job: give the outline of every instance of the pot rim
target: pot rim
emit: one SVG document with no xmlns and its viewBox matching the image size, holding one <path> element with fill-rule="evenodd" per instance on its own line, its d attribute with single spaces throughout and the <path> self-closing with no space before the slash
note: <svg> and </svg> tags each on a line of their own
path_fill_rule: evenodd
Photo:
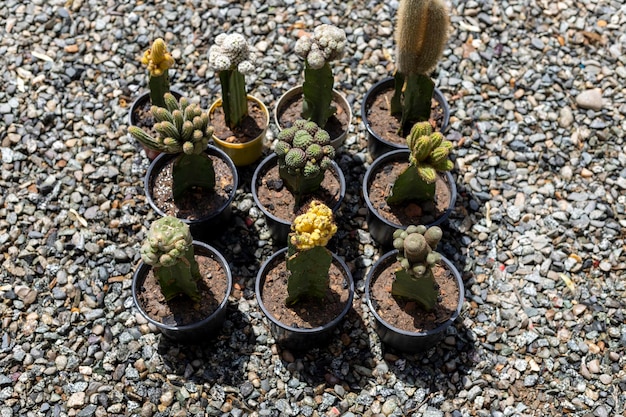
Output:
<svg viewBox="0 0 626 417">
<path fill-rule="evenodd" d="M 256 138 L 244 143 L 233 143 L 224 141 L 220 139 L 214 134 L 212 136 L 212 140 L 219 145 L 233 149 L 245 149 L 251 147 L 259 141 L 262 141 L 266 135 L 269 127 L 270 119 L 269 111 L 266 105 L 258 97 L 248 94 L 246 99 L 256 102 L 262 110 L 265 115 L 266 122 L 261 133 Z M 221 107 L 222 103 L 222 98 L 215 99 L 208 110 L 210 116 L 214 113 L 217 107 Z"/>
</svg>

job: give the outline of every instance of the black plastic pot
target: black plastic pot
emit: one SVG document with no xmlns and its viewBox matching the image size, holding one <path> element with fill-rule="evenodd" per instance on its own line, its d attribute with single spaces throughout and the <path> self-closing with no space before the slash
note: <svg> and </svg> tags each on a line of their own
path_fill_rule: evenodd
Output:
<svg viewBox="0 0 626 417">
<path fill-rule="evenodd" d="M 180 343 L 199 344 L 204 342 L 215 336 L 220 330 L 226 316 L 228 297 L 231 292 L 233 284 L 232 276 L 229 265 L 223 256 L 214 248 L 203 242 L 197 241 L 193 241 L 194 249 L 195 254 L 210 257 L 219 262 L 226 273 L 227 279 L 227 288 L 225 297 L 220 302 L 217 309 L 209 316 L 200 321 L 186 325 L 169 325 L 155 320 L 148 316 L 139 303 L 137 295 L 139 289 L 143 284 L 151 266 L 141 261 L 133 275 L 132 286 L 132 292 L 134 304 L 142 316 L 150 323 L 159 329 L 161 333 L 169 339 Z"/>
<path fill-rule="evenodd" d="M 389 77 L 378 82 L 370 88 L 364 97 L 361 109 L 361 116 L 367 132 L 368 151 L 374 160 L 383 154 L 395 150 L 408 148 L 406 144 L 399 144 L 388 141 L 379 136 L 372 128 L 369 122 L 368 116 L 369 110 L 377 95 L 383 91 L 387 90 L 394 87 L 394 77 Z M 439 104 L 443 110 L 443 119 L 439 131 L 445 133 L 448 128 L 450 115 L 450 109 L 447 101 L 441 91 L 436 87 L 432 96 Z"/>
<path fill-rule="evenodd" d="M 263 313 L 270 323 L 271 334 L 280 346 L 292 350 L 306 350 L 325 343 L 332 337 L 334 331 L 343 320 L 351 308 L 354 296 L 354 281 L 350 270 L 343 260 L 333 253 L 333 263 L 342 269 L 347 280 L 346 284 L 349 289 L 349 296 L 345 307 L 340 314 L 327 324 L 314 328 L 305 328 L 293 327 L 275 318 L 267 309 L 263 303 L 262 296 L 263 287 L 268 270 L 275 265 L 284 260 L 286 254 L 287 248 L 283 248 L 272 255 L 263 263 L 257 275 L 255 286 L 255 292 L 257 301 Z"/>
<path fill-rule="evenodd" d="M 281 246 L 286 244 L 288 235 L 289 234 L 292 222 L 275 216 L 264 207 L 259 200 L 257 188 L 262 177 L 266 172 L 278 163 L 278 157 L 274 152 L 261 162 L 255 170 L 252 179 L 251 191 L 255 202 L 264 215 L 275 246 Z M 330 209 L 335 213 L 339 208 L 345 195 L 346 189 L 345 177 L 340 167 L 333 160 L 332 166 L 337 175 L 340 185 L 340 195 L 337 203 Z"/>
<path fill-rule="evenodd" d="M 369 188 L 374 178 L 374 173 L 378 171 L 384 165 L 398 161 L 407 162 L 410 154 L 409 149 L 399 149 L 382 155 L 373 162 L 368 168 L 365 173 L 362 185 L 362 191 L 367 207 L 367 221 L 369 233 L 377 242 L 385 247 L 391 247 L 393 239 L 392 235 L 395 230 L 400 228 L 404 229 L 409 225 L 404 225 L 391 222 L 382 216 L 377 209 L 373 205 L 369 197 Z M 437 218 L 432 219 L 424 218 L 423 224 L 428 227 L 438 225 L 447 220 L 454 207 L 457 196 L 456 184 L 452 175 L 449 171 L 439 175 L 445 175 L 446 181 L 450 188 L 451 196 L 451 200 L 448 207 L 444 213 Z"/>
<path fill-rule="evenodd" d="M 450 270 L 454 276 L 459 289 L 459 295 L 458 304 L 456 309 L 449 319 L 442 323 L 434 329 L 422 332 L 411 332 L 400 329 L 393 326 L 380 317 L 377 312 L 376 301 L 372 299 L 371 286 L 381 272 L 395 262 L 398 251 L 394 250 L 382 255 L 377 262 L 371 268 L 366 278 L 365 287 L 365 295 L 367 304 L 371 312 L 375 318 L 375 330 L 382 342 L 387 345 L 401 351 L 408 352 L 417 352 L 426 350 L 434 346 L 442 340 L 446 333 L 447 328 L 451 326 L 460 314 L 464 298 L 464 285 L 460 273 L 452 263 L 446 258 L 442 256 L 441 260 L 448 270 Z"/>
<path fill-rule="evenodd" d="M 234 182 L 232 189 L 229 194 L 229 198 L 221 204 L 221 205 L 214 213 L 198 219 L 192 220 L 181 218 L 190 228 L 193 237 L 198 240 L 209 241 L 220 236 L 218 235 L 227 225 L 232 213 L 232 209 L 231 204 L 235 196 L 238 184 L 238 172 L 232 160 L 221 150 L 210 144 L 204 152 L 209 155 L 218 157 L 227 163 L 232 173 Z M 147 200 L 153 210 L 161 216 L 167 215 L 160 208 L 156 206 L 151 193 L 153 178 L 155 178 L 157 173 L 161 171 L 166 164 L 178 155 L 161 153 L 150 165 L 144 178 L 144 188 Z"/>
</svg>

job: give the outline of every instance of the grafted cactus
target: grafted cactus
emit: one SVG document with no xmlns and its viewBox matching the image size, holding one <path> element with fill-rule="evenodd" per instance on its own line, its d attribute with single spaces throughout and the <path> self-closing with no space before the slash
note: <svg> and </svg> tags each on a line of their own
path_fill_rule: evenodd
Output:
<svg viewBox="0 0 626 417">
<path fill-rule="evenodd" d="M 157 38 L 153 43 L 149 49 L 144 52 L 141 60 L 142 64 L 146 65 L 149 73 L 149 81 L 150 97 L 152 105 L 165 108 L 164 95 L 170 91 L 169 77 L 168 72 L 169 68 L 174 64 L 174 60 L 168 51 L 165 43 L 162 38 Z"/>
<path fill-rule="evenodd" d="M 305 119 L 314 121 L 319 126 L 324 128 L 329 117 L 335 114 L 336 108 L 332 105 L 333 75 L 329 63 L 342 57 L 347 42 L 345 32 L 341 29 L 329 24 L 324 24 L 315 28 L 313 35 L 301 37 L 296 43 L 295 52 L 305 59 L 303 94 L 304 101 L 301 116 Z"/>
<path fill-rule="evenodd" d="M 332 161 L 336 153 L 330 142 L 330 135 L 314 122 L 301 119 L 294 122 L 292 127 L 283 130 L 279 133 L 275 151 L 278 156 L 279 173 L 281 178 L 296 200 L 296 206 L 300 206 L 301 197 L 318 190 L 324 177 L 324 172 L 332 166 Z"/>
<path fill-rule="evenodd" d="M 434 83 L 428 74 L 436 65 L 443 52 L 448 38 L 449 24 L 448 10 L 443 0 L 401 0 L 398 12 L 398 23 L 395 34 L 396 46 L 396 58 L 395 91 L 391 103 L 391 113 L 395 115 L 401 115 L 401 125 L 398 132 L 400 134 L 416 122 L 428 120 L 431 112 L 431 102 L 434 90 Z"/>
<path fill-rule="evenodd" d="M 398 176 L 386 201 L 390 205 L 397 205 L 411 200 L 420 201 L 428 201 L 434 199 L 435 189 L 435 183 L 437 172 L 444 172 L 453 169 L 453 164 L 448 158 L 453 145 L 450 141 L 445 140 L 440 132 L 433 132 L 429 122 L 420 122 L 415 124 L 406 140 L 410 151 L 409 164 L 405 171 Z"/>
<path fill-rule="evenodd" d="M 189 297 L 195 302 L 200 301 L 200 295 L 197 284 L 201 277 L 198 265 L 194 257 L 194 252 L 191 235 L 187 224 L 174 217 L 166 216 L 159 219 L 152 223 L 146 239 L 141 248 L 141 257 L 145 263 L 152 266 L 153 272 L 157 278 L 163 295 L 166 301 L 183 294 Z"/>
<path fill-rule="evenodd" d="M 208 189 L 213 189 L 215 182 L 215 175 L 211 159 L 204 152 L 213 133 L 213 129 L 209 124 L 208 113 L 201 110 L 198 104 L 192 104 L 183 96 L 178 102 L 170 92 L 164 95 L 165 107 L 152 106 L 151 111 L 156 121 L 154 128 L 159 135 L 155 138 L 137 126 L 130 126 L 128 130 L 130 134 L 149 149 L 170 154 L 179 154 L 174 162 L 173 171 L 173 200 L 178 201 L 191 187 L 198 186 Z"/>
<path fill-rule="evenodd" d="M 292 230 L 289 236 L 287 259 L 287 268 L 289 272 L 287 305 L 293 305 L 303 298 L 308 297 L 322 299 L 329 285 L 329 270 L 332 260 L 332 255 L 325 246 L 336 232 L 337 227 L 333 220 L 332 210 L 319 201 L 312 201 L 307 211 L 296 218 L 292 225 Z"/>
<path fill-rule="evenodd" d="M 399 251 L 397 258 L 401 265 L 400 269 L 396 271 L 394 281 L 392 285 L 392 295 L 416 301 L 427 310 L 432 310 L 438 299 L 438 289 L 434 280 L 432 268 L 442 257 L 435 249 L 442 237 L 442 230 L 436 226 L 428 228 L 422 225 L 417 226 L 411 225 L 405 230 L 399 229 L 395 231 L 393 245 Z"/>
<path fill-rule="evenodd" d="M 218 73 L 222 92 L 222 103 L 226 124 L 232 129 L 239 126 L 244 118 L 248 115 L 247 96 L 245 85 L 245 75 L 253 73 L 255 57 L 243 35 L 234 33 L 229 35 L 221 34 L 216 37 L 215 43 L 209 50 L 209 65 Z"/>
</svg>

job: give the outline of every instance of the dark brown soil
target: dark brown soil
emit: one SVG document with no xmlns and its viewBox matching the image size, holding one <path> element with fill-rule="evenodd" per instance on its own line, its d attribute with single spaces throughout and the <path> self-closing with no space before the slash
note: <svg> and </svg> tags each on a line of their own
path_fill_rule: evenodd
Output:
<svg viewBox="0 0 626 417">
<path fill-rule="evenodd" d="M 227 294 L 227 275 L 218 261 L 208 256 L 196 254 L 195 258 L 198 263 L 203 279 L 197 284 L 201 295 L 201 302 L 197 303 L 192 302 L 187 296 L 178 296 L 168 302 L 164 299 L 157 279 L 150 269 L 142 286 L 137 289 L 138 303 L 147 315 L 154 320 L 169 325 L 185 325 L 197 322 L 211 315 L 218 307 Z"/>
<path fill-rule="evenodd" d="M 215 111 L 211 115 L 211 124 L 214 128 L 214 135 L 223 141 L 230 143 L 245 143 L 255 139 L 263 132 L 268 123 L 267 115 L 259 105 L 255 101 L 248 100 L 248 110 L 249 114 L 242 121 L 241 125 L 232 130 L 226 125 L 224 112 L 222 106 L 216 107 Z"/>
<path fill-rule="evenodd" d="M 285 302 L 288 296 L 287 283 L 289 274 L 284 257 L 279 257 L 277 262 L 269 268 L 262 290 L 262 300 L 266 308 L 273 317 L 289 326 L 303 328 L 315 328 L 328 323 L 338 316 L 343 311 L 349 298 L 349 285 L 341 267 L 333 262 L 329 270 L 329 288 L 323 300 L 302 300 L 293 307 L 286 307 Z"/>
<path fill-rule="evenodd" d="M 399 263 L 393 256 L 388 265 L 371 284 L 371 295 L 377 312 L 382 319 L 397 328 L 412 332 L 421 332 L 434 329 L 451 317 L 457 309 L 460 289 L 454 276 L 443 264 L 437 265 L 433 270 L 435 281 L 439 288 L 440 298 L 433 311 L 426 311 L 415 302 L 401 299 L 394 298 L 391 293 L 391 288 L 395 275 L 395 270 L 401 267 Z"/>
<path fill-rule="evenodd" d="M 215 172 L 216 182 L 214 190 L 206 190 L 200 187 L 195 187 L 183 197 L 182 201 L 178 204 L 175 203 L 172 194 L 172 169 L 174 158 L 167 162 L 165 166 L 151 178 L 151 188 L 150 192 L 155 205 L 167 215 L 189 220 L 196 220 L 210 215 L 216 212 L 229 198 L 235 186 L 234 181 L 234 177 L 229 165 L 217 156 L 209 155 L 213 162 Z"/>
<path fill-rule="evenodd" d="M 433 201 L 423 202 L 412 202 L 397 206 L 388 206 L 386 199 L 390 193 L 394 180 L 408 167 L 408 162 L 390 161 L 387 165 L 380 166 L 378 170 L 373 172 L 368 187 L 369 199 L 376 210 L 387 220 L 395 224 L 405 226 L 413 224 L 431 224 L 438 218 L 443 215 L 450 205 L 452 194 L 447 180 L 445 176 L 438 174 L 435 185 L 435 196 Z"/>
<path fill-rule="evenodd" d="M 389 109 L 394 90 L 392 88 L 383 90 L 367 102 L 371 104 L 367 113 L 367 118 L 372 130 L 380 137 L 389 142 L 401 145 L 405 145 L 407 136 L 410 130 L 403 132 L 403 136 L 398 135 L 401 119 L 398 115 L 391 115 Z M 429 120 L 434 130 L 440 131 L 443 122 L 444 114 L 443 108 L 433 97 L 431 107 L 431 116 Z"/>
<path fill-rule="evenodd" d="M 302 94 L 291 98 L 279 109 L 278 120 L 279 126 L 284 129 L 292 126 L 295 121 L 302 118 L 301 114 L 303 101 Z M 339 104 L 333 101 L 333 105 L 337 108 L 336 114 L 329 118 L 324 128 L 330 135 L 331 141 L 336 139 L 348 130 L 349 116 Z"/>
</svg>

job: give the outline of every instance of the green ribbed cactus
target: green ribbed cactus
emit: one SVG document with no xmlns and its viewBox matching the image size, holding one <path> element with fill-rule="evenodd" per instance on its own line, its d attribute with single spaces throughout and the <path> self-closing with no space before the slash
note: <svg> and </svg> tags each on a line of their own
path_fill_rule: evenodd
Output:
<svg viewBox="0 0 626 417">
<path fill-rule="evenodd" d="M 279 173 L 281 178 L 296 200 L 296 206 L 299 206 L 302 196 L 314 192 L 319 188 L 324 176 L 324 172 L 332 166 L 332 161 L 336 153 L 330 142 L 330 135 L 314 122 L 302 119 L 294 122 L 293 126 L 282 130 L 278 135 L 278 141 L 275 146 L 275 152 L 278 156 Z"/>
<path fill-rule="evenodd" d="M 131 135 L 149 149 L 170 154 L 179 154 L 173 164 L 173 197 L 176 202 L 192 187 L 197 186 L 212 190 L 216 182 L 212 161 L 204 152 L 213 133 L 213 129 L 209 124 L 209 118 L 208 113 L 201 110 L 198 104 L 191 104 L 188 99 L 183 97 L 178 101 L 170 92 L 164 95 L 165 107 L 152 106 L 151 111 L 156 122 L 153 126 L 159 136 L 154 137 L 137 126 L 131 126 L 127 129 Z"/>
<path fill-rule="evenodd" d="M 171 55 L 168 51 L 165 43 L 162 38 L 157 38 L 152 44 L 150 49 L 146 50 L 143 55 L 141 60 L 142 64 L 146 65 L 149 73 L 149 86 L 151 103 L 156 106 L 165 108 L 164 95 L 170 91 L 168 69 L 173 65 L 174 61 Z"/>
<path fill-rule="evenodd" d="M 436 65 L 443 52 L 448 38 L 449 24 L 449 17 L 447 8 L 443 0 L 401 0 L 398 12 L 398 23 L 395 34 L 396 44 L 396 58 L 395 91 L 391 103 L 391 115 L 401 115 L 401 126 L 398 133 L 402 134 L 411 127 L 413 123 L 430 119 L 432 97 L 434 90 L 434 81 L 427 75 Z"/>
<path fill-rule="evenodd" d="M 395 231 L 393 245 L 399 251 L 397 258 L 401 265 L 400 269 L 396 271 L 394 281 L 392 285 L 392 295 L 398 297 L 409 299 L 417 302 L 427 310 L 432 310 L 438 299 L 438 291 L 431 268 L 441 259 L 441 255 L 435 250 L 442 237 L 442 230 L 436 226 L 428 228 L 422 225 L 417 226 L 411 225 L 405 230 L 399 229 Z"/>
<path fill-rule="evenodd" d="M 316 27 L 312 36 L 302 36 L 296 43 L 294 52 L 305 59 L 305 64 L 303 90 L 303 97 L 304 101 L 301 114 L 302 118 L 313 121 L 319 126 L 324 128 L 329 117 L 335 115 L 336 109 L 332 104 L 334 78 L 329 62 L 342 57 L 347 40 L 343 30 L 327 23 Z"/>
<path fill-rule="evenodd" d="M 166 301 L 180 295 L 186 295 L 195 302 L 200 301 L 200 295 L 197 284 L 201 277 L 198 265 L 194 257 L 192 238 L 188 225 L 179 219 L 169 216 L 165 216 L 153 222 L 150 228 L 146 239 L 141 248 L 141 257 L 145 263 L 152 266 L 153 272 L 157 278 L 163 295 Z"/>
<path fill-rule="evenodd" d="M 409 166 L 396 178 L 389 196 L 386 201 L 390 205 L 398 205 L 410 200 L 421 201 L 428 201 L 433 199 L 435 194 L 435 183 L 437 172 L 451 171 L 453 164 L 448 157 L 453 146 L 451 142 L 444 139 L 440 132 L 432 132 L 432 128 L 429 122 L 419 122 L 414 125 L 406 139 L 410 151 Z"/>
</svg>

